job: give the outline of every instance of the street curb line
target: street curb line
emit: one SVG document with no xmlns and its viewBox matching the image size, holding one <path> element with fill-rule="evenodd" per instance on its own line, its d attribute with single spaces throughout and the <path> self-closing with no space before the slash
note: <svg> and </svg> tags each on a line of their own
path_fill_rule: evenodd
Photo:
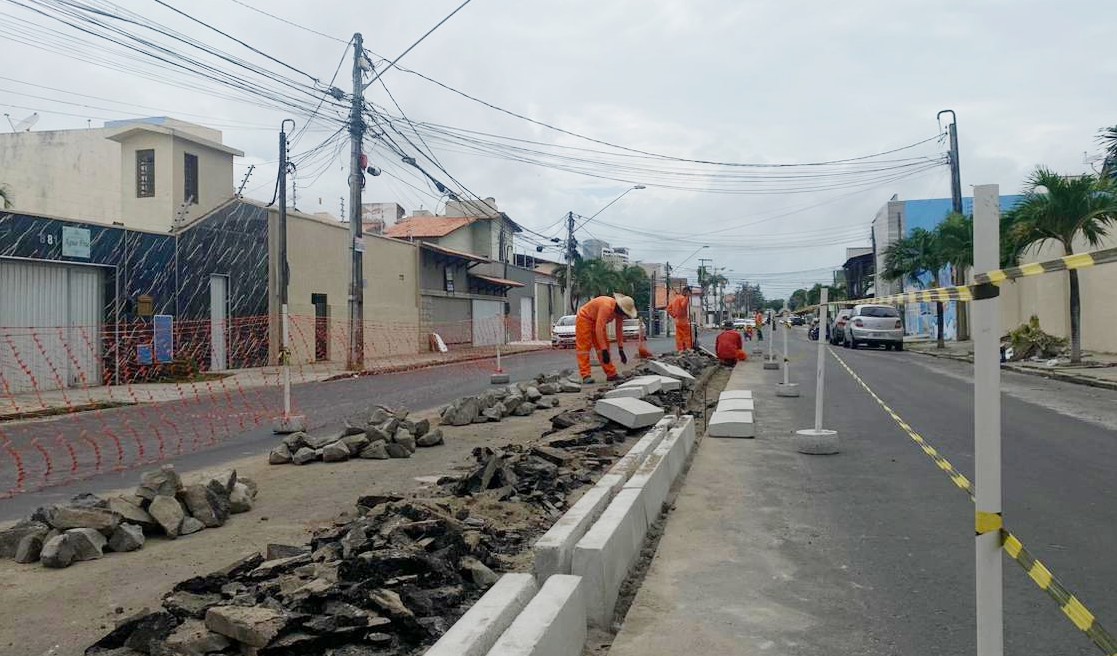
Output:
<svg viewBox="0 0 1117 656">
<path fill-rule="evenodd" d="M 1024 546 L 1021 540 L 1006 528 L 1000 515 L 976 512 L 975 517 L 975 532 L 981 534 L 995 530 L 1000 532 L 1002 540 L 1001 549 L 1026 572 L 1036 585 L 1058 603 L 1063 612 L 1079 630 L 1086 634 L 1097 647 L 1108 656 L 1117 655 L 1117 640 L 1097 621 L 1095 617 L 1044 564 L 1033 556 Z M 974 501 L 974 485 L 959 472 L 870 388 L 831 347 L 827 347 L 833 357 L 923 451 L 949 476 L 956 486 L 966 491 Z"/>
<path fill-rule="evenodd" d="M 1002 369 L 1017 373 L 1073 384 L 1117 391 L 1117 383 L 1094 378 L 1089 378 L 1057 372 L 1040 370 L 1027 367 L 1022 367 L 1008 363 L 1002 363 Z M 972 356 L 962 356 L 946 353 L 942 354 L 920 349 L 906 348 L 906 352 L 942 359 L 947 359 L 962 362 L 973 363 Z"/>
</svg>

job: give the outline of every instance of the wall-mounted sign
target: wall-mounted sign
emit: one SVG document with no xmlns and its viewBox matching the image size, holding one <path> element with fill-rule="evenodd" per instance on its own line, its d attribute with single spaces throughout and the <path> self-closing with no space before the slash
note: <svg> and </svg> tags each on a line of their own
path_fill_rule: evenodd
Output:
<svg viewBox="0 0 1117 656">
<path fill-rule="evenodd" d="M 152 296 L 148 295 L 142 295 L 137 298 L 135 314 L 140 317 L 151 317 L 154 312 L 154 300 Z"/>
<path fill-rule="evenodd" d="M 62 226 L 62 257 L 69 257 L 86 259 L 90 259 L 90 230 L 85 228 L 81 228 L 66 226 Z"/>
<path fill-rule="evenodd" d="M 173 359 L 173 317 L 170 315 L 157 315 L 153 316 L 154 334 L 153 340 L 155 361 L 159 363 L 170 363 Z"/>
<path fill-rule="evenodd" d="M 142 365 L 151 365 L 153 362 L 153 352 L 151 344 L 141 344 L 136 346 L 137 362 Z"/>
</svg>

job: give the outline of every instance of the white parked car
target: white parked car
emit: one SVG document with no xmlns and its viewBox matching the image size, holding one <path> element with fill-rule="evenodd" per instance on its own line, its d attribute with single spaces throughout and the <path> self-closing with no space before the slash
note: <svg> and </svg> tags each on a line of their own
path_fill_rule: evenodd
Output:
<svg viewBox="0 0 1117 656">
<path fill-rule="evenodd" d="M 560 348 L 573 348 L 575 345 L 575 331 L 576 315 L 566 315 L 561 317 L 552 327 L 552 346 Z"/>
<path fill-rule="evenodd" d="M 623 322 L 623 335 L 625 339 L 631 342 L 634 342 L 638 340 L 643 323 L 641 319 L 625 319 Z"/>
<path fill-rule="evenodd" d="M 855 306 L 843 331 L 842 340 L 845 346 L 856 349 L 860 345 L 882 346 L 887 350 L 894 349 L 900 351 L 904 347 L 902 322 L 897 308 L 886 305 L 870 305 L 864 304 Z"/>
</svg>

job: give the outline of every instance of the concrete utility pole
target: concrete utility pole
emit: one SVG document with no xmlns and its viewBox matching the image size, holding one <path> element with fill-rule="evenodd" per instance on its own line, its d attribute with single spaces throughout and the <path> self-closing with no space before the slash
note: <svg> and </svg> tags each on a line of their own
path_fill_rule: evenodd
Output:
<svg viewBox="0 0 1117 656">
<path fill-rule="evenodd" d="M 948 155 L 951 180 L 952 213 L 963 214 L 962 190 L 960 176 L 960 163 L 956 116 L 954 110 L 946 109 L 939 112 L 936 118 L 940 119 L 943 114 L 950 114 L 951 122 L 948 127 L 950 149 Z M 957 321 L 957 337 L 960 341 L 970 338 L 968 314 L 969 307 L 959 302 L 955 302 Z M 955 270 L 953 282 L 957 285 L 965 284 L 964 272 Z"/>
<path fill-rule="evenodd" d="M 708 262 L 712 264 L 713 260 L 708 258 L 699 258 L 699 267 L 698 271 L 699 285 L 702 290 L 702 299 L 701 303 L 703 312 L 701 322 L 704 326 L 708 318 L 709 311 L 708 296 L 706 292 L 705 280 L 709 277 L 709 270 L 706 264 Z"/>
<path fill-rule="evenodd" d="M 671 266 L 669 260 L 665 265 L 665 299 L 668 305 L 670 304 L 671 300 L 670 294 L 671 290 Z M 668 317 L 664 323 L 664 328 L 663 332 L 664 336 L 671 337 L 671 326 L 674 322 Z"/>
<path fill-rule="evenodd" d="M 656 271 L 653 270 L 651 277 L 650 284 L 649 308 L 647 332 L 649 337 L 654 335 L 654 319 L 655 307 L 656 285 Z"/>
<path fill-rule="evenodd" d="M 573 283 L 572 276 L 572 265 L 574 257 L 574 216 L 572 211 L 568 211 L 567 221 L 566 260 L 566 270 L 564 294 L 564 312 L 572 312 L 571 299 L 571 291 Z"/>
<path fill-rule="evenodd" d="M 290 352 L 289 343 L 290 337 L 289 314 L 289 273 L 287 238 L 287 213 L 286 182 L 289 166 L 286 124 L 290 122 L 294 130 L 294 121 L 286 118 L 281 124 L 279 139 L 279 159 L 277 196 L 279 204 L 278 229 L 278 280 L 281 321 L 281 339 L 280 362 L 282 369 L 283 395 L 283 415 L 276 421 L 275 432 L 283 434 L 306 430 L 306 417 L 291 415 L 290 376 Z"/>
<path fill-rule="evenodd" d="M 356 32 L 353 43 L 354 61 L 352 74 L 353 92 L 349 127 L 351 144 L 349 215 L 351 242 L 351 272 L 349 305 L 350 333 L 350 345 L 347 365 L 349 370 L 361 370 L 363 366 L 363 254 L 364 250 L 361 219 L 362 192 L 364 184 L 364 173 L 361 168 L 362 145 L 365 127 L 362 116 L 363 98 L 363 68 L 367 66 L 363 48 L 363 36 Z"/>
</svg>

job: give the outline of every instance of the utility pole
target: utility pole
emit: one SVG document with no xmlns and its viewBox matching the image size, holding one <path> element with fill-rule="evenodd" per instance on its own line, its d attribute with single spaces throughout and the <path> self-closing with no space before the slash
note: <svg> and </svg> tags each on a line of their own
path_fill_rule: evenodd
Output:
<svg viewBox="0 0 1117 656">
<path fill-rule="evenodd" d="M 656 289 L 656 271 L 653 270 L 650 282 L 650 290 L 648 312 L 648 323 L 647 332 L 649 337 L 654 335 L 654 321 Z"/>
<path fill-rule="evenodd" d="M 713 260 L 708 258 L 699 258 L 700 265 L 698 271 L 699 285 L 702 291 L 702 308 L 703 312 L 702 321 L 703 326 L 708 319 L 709 310 L 708 297 L 705 282 L 708 277 L 709 272 L 706 263 L 708 262 L 712 263 Z"/>
<path fill-rule="evenodd" d="M 939 112 L 936 118 L 940 118 L 944 114 L 950 113 L 951 121 L 948 127 L 949 141 L 949 164 L 951 180 L 952 213 L 963 214 L 962 192 L 960 176 L 960 164 L 956 115 L 954 110 L 946 109 Z M 955 301 L 957 322 L 957 339 L 962 340 L 969 339 L 969 327 L 968 314 L 969 306 Z M 953 283 L 958 285 L 965 284 L 964 271 L 956 270 L 953 273 Z"/>
<path fill-rule="evenodd" d="M 671 266 L 669 260 L 665 265 L 665 295 L 666 301 L 669 305 L 671 301 L 670 295 L 671 289 Z M 671 326 L 673 322 L 668 318 L 664 323 L 664 336 L 671 337 Z"/>
<path fill-rule="evenodd" d="M 364 61 L 363 38 L 360 33 L 356 33 L 353 40 L 354 57 L 352 76 L 353 92 L 349 127 L 351 146 L 351 155 L 349 185 L 349 216 L 351 243 L 351 272 L 349 305 L 350 331 L 350 345 L 347 364 L 349 370 L 361 370 L 363 366 L 363 247 L 361 218 L 362 192 L 364 184 L 364 173 L 361 167 L 362 145 L 365 127 L 362 116 L 363 98 L 363 73 Z"/>
<path fill-rule="evenodd" d="M 278 230 L 278 275 L 281 324 L 281 346 L 279 363 L 282 367 L 283 397 L 283 415 L 276 422 L 275 432 L 283 434 L 306 430 L 306 417 L 291 415 L 290 376 L 289 280 L 289 273 L 287 238 L 287 212 L 286 181 L 289 168 L 286 124 L 290 121 L 294 130 L 294 121 L 286 118 L 281 124 L 279 139 L 278 199 L 279 203 Z"/>
<path fill-rule="evenodd" d="M 565 312 L 572 312 L 571 299 L 571 291 L 573 283 L 572 276 L 572 264 L 574 257 L 574 216 L 572 211 L 569 210 L 567 220 L 566 261 L 566 269 L 564 295 L 564 302 Z"/>
</svg>

